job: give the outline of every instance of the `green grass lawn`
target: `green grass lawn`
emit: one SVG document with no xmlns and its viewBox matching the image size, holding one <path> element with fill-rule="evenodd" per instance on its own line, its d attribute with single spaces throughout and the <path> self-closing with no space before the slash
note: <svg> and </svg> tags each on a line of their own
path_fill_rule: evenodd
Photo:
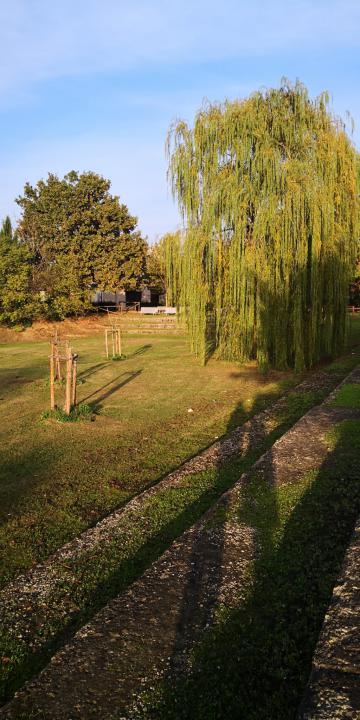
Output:
<svg viewBox="0 0 360 720">
<path fill-rule="evenodd" d="M 274 488 L 264 483 L 263 477 L 256 476 L 242 488 L 237 508 L 231 510 L 239 523 L 245 523 L 257 529 L 261 550 L 252 568 L 252 583 L 247 596 L 237 609 L 225 612 L 219 618 L 218 626 L 204 636 L 204 641 L 193 651 L 191 672 L 177 680 L 157 683 L 142 698 L 137 712 L 131 716 L 140 720 L 221 720 L 226 717 L 235 720 L 294 720 L 309 676 L 312 658 L 325 613 L 360 509 L 360 420 L 340 422 L 327 437 L 332 453 L 319 469 L 305 475 L 299 482 Z M 114 720 L 121 716 L 114 713 Z"/>
<path fill-rule="evenodd" d="M 336 406 L 351 407 L 351 408 L 360 409 L 360 384 L 349 383 L 343 385 L 338 394 L 335 400 L 332 404 Z"/>
<path fill-rule="evenodd" d="M 254 366 L 212 361 L 204 368 L 190 354 L 183 336 L 129 336 L 124 338 L 125 359 L 118 362 L 105 360 L 102 333 L 72 341 L 79 356 L 79 400 L 92 406 L 94 421 L 64 423 L 41 419 L 49 404 L 48 367 L 49 345 L 45 342 L 0 345 L 0 398 L 1 458 L 0 481 L 0 555 L 2 585 L 40 560 L 159 478 L 284 393 L 288 394 L 287 404 L 277 419 L 272 433 L 258 451 L 230 461 L 221 471 L 217 468 L 184 479 L 176 492 L 165 490 L 147 502 L 133 528 L 112 545 L 89 552 L 85 563 L 72 563 L 73 586 L 68 591 L 78 610 L 68 618 L 58 618 L 56 609 L 59 599 L 55 593 L 41 632 L 44 636 L 44 646 L 37 656 L 28 652 L 23 640 L 3 637 L 0 654 L 11 658 L 0 679 L 0 696 L 7 697 L 28 677 L 42 667 L 69 632 L 73 632 L 97 610 L 143 572 L 179 534 L 196 520 L 274 440 L 311 407 L 321 401 L 322 393 L 295 392 L 290 389 L 302 379 L 291 372 L 273 372 L 264 378 Z M 353 321 L 348 348 L 342 357 L 322 368 L 338 383 L 360 360 L 360 317 Z M 59 401 L 64 388 L 58 387 Z"/>
<path fill-rule="evenodd" d="M 79 400 L 91 405 L 95 411 L 94 422 L 61 423 L 40 418 L 49 405 L 48 368 L 49 344 L 44 342 L 0 344 L 0 574 L 2 583 L 46 557 L 58 547 L 163 475 L 270 402 L 300 378 L 289 372 L 272 372 L 266 377 L 261 376 L 253 365 L 241 366 L 235 363 L 211 361 L 203 368 L 189 352 L 183 336 L 128 336 L 124 341 L 125 360 L 118 362 L 106 361 L 102 333 L 71 341 L 79 356 Z M 356 357 L 350 353 L 335 370 L 339 373 L 356 362 Z M 359 323 L 352 322 L 353 327 L 359 332 Z M 64 390 L 59 387 L 59 401 Z M 353 330 L 350 340 L 356 339 Z"/>
<path fill-rule="evenodd" d="M 274 372 L 264 379 L 252 365 L 242 367 L 233 363 L 212 361 L 204 368 L 189 353 L 185 338 L 180 336 L 130 336 L 124 340 L 125 361 L 105 361 L 103 338 L 100 334 L 72 341 L 79 355 L 78 372 L 79 376 L 78 399 L 93 406 L 95 413 L 93 422 L 61 423 L 40 418 L 49 406 L 48 365 L 49 346 L 46 342 L 0 345 L 0 434 L 1 438 L 0 511 L 1 576 L 3 583 L 48 555 L 58 547 L 167 472 L 268 403 L 295 381 L 294 374 Z M 65 389 L 58 387 L 59 402 Z"/>
</svg>

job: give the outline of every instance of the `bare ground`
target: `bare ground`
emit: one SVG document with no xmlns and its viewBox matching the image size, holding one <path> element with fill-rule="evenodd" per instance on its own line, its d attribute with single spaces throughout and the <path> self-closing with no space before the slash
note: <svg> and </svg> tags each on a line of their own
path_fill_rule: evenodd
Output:
<svg viewBox="0 0 360 720">
<path fill-rule="evenodd" d="M 28 327 L 9 328 L 4 326 L 0 326 L 0 343 L 16 343 L 49 340 L 57 330 L 62 338 L 85 337 L 99 331 L 103 332 L 104 326 L 114 322 L 119 323 L 125 331 L 136 326 L 137 332 L 151 332 L 152 328 L 157 334 L 162 331 L 172 333 L 182 329 L 177 324 L 176 316 L 146 316 L 136 312 L 124 313 L 113 313 L 109 316 L 104 312 L 78 318 L 70 318 L 60 321 L 54 321 L 38 320 Z"/>
</svg>

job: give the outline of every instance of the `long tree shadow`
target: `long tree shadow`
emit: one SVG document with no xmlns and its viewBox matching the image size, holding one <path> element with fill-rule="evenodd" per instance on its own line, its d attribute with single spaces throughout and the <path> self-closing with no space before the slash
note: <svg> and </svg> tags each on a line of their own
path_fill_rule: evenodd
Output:
<svg viewBox="0 0 360 720">
<path fill-rule="evenodd" d="M 108 362 L 102 362 L 94 365 L 82 371 L 82 372 L 78 374 L 78 379 L 81 380 L 85 380 L 87 379 L 104 368 L 108 366 Z"/>
<path fill-rule="evenodd" d="M 177 625 L 175 638 L 170 659 L 168 676 L 181 673 L 186 669 L 189 651 L 196 640 L 198 640 L 205 627 L 212 622 L 217 603 L 222 581 L 222 573 L 224 542 L 224 534 L 221 526 L 219 526 L 215 542 L 210 544 L 206 533 L 199 533 L 192 545 L 191 551 L 187 563 L 187 576 L 182 599 L 179 619 Z"/>
<path fill-rule="evenodd" d="M 112 598 L 129 586 L 166 549 L 171 541 L 180 534 L 205 511 L 208 506 L 214 499 L 214 492 L 206 492 L 163 528 L 148 542 L 144 543 L 134 555 L 120 563 L 114 561 L 114 567 L 97 587 L 92 592 L 87 594 L 85 603 L 81 585 L 73 589 L 73 600 L 79 604 L 79 612 L 74 615 L 69 614 L 63 628 L 57 632 L 41 651 L 34 655 L 31 651 L 22 657 L 16 668 L 16 673 L 11 673 L 5 683 L 0 686 L 0 704 L 9 699 L 18 688 L 27 680 L 44 667 L 54 653 L 67 641 L 73 636 L 75 632 Z M 109 551 L 115 553 L 111 546 Z"/>
<path fill-rule="evenodd" d="M 131 353 L 130 357 L 135 357 L 140 355 L 144 355 L 147 352 L 152 348 L 152 345 L 150 344 L 145 344 L 137 349 L 132 353 Z"/>
<path fill-rule="evenodd" d="M 189 502 L 180 512 L 175 512 L 169 522 L 160 525 L 157 533 L 149 539 L 133 554 L 123 561 L 119 562 L 117 549 L 110 544 L 107 552 L 106 548 L 99 547 L 98 567 L 102 566 L 107 568 L 101 580 L 91 591 L 86 581 L 74 586 L 71 592 L 73 601 L 78 607 L 78 611 L 68 617 L 66 622 L 39 653 L 25 654 L 6 681 L 2 690 L 4 699 L 9 698 L 22 683 L 43 667 L 55 651 L 75 633 L 77 629 L 112 598 L 125 589 L 168 548 L 172 541 L 193 525 L 234 482 L 238 477 L 239 469 L 232 464 L 224 466 L 222 472 L 215 472 L 215 477 L 208 489 L 201 493 L 194 502 Z M 195 636 L 198 631 L 203 629 L 204 619 L 210 618 L 216 603 L 218 592 L 221 582 L 221 541 L 214 548 L 214 556 L 211 562 L 204 558 L 200 541 L 191 553 L 202 565 L 200 569 L 195 567 L 193 575 L 189 579 L 189 584 L 183 604 L 182 617 L 177 634 L 178 646 L 173 653 L 173 665 L 177 665 L 183 644 L 183 627 L 187 626 L 187 633 Z M 212 600 L 203 610 L 201 606 L 204 589 L 209 591 L 209 580 L 214 591 L 210 591 Z M 246 449 L 239 460 L 241 469 L 251 464 L 253 455 L 247 455 Z M 219 454 L 219 462 L 226 462 L 227 452 L 225 447 Z M 87 564 L 80 558 L 80 574 L 85 572 Z M 193 567 L 191 557 L 189 567 Z M 197 589 L 194 596 L 194 584 Z"/>
<path fill-rule="evenodd" d="M 222 497 L 217 505 L 209 511 L 193 537 L 191 551 L 187 560 L 187 573 L 175 639 L 169 665 L 168 679 L 183 673 L 187 670 L 189 656 L 195 644 L 201 637 L 205 629 L 213 624 L 215 615 L 221 603 L 222 594 L 227 580 L 226 563 L 233 551 L 228 548 L 229 543 L 226 534 L 226 518 L 230 510 L 231 496 L 227 494 Z M 237 444 L 238 458 L 245 457 L 251 444 L 250 431 L 239 428 L 238 433 L 232 433 L 231 442 Z M 227 458 L 228 446 L 226 440 L 219 450 L 217 469 L 218 480 L 220 487 L 224 471 L 224 464 Z M 256 429 L 257 435 L 265 440 L 266 434 L 264 419 L 260 417 Z M 228 432 L 233 429 L 234 420 L 243 408 L 235 409 L 228 422 Z M 233 570 L 236 574 L 237 558 L 232 557 Z M 243 554 L 239 559 L 240 565 L 247 561 Z M 233 482 L 237 479 L 235 474 Z"/>
<path fill-rule="evenodd" d="M 85 403 L 95 397 L 90 404 L 96 409 L 99 409 L 100 404 L 106 399 L 137 377 L 144 371 L 140 369 L 136 371 L 128 371 L 123 373 L 110 381 L 84 398 L 82 398 L 82 402 Z M 117 383 L 115 382 L 121 378 L 125 378 Z"/>
<path fill-rule="evenodd" d="M 205 638 L 194 654 L 191 672 L 175 681 L 170 679 L 163 688 L 161 696 L 145 717 L 184 720 L 226 720 L 294 720 L 309 674 L 312 656 L 330 598 L 360 507 L 360 442 L 359 421 L 349 421 L 340 424 L 336 447 L 323 464 L 316 476 L 303 487 L 298 483 L 276 487 L 270 470 L 265 480 L 255 474 L 247 486 L 237 512 L 238 522 L 256 527 L 259 551 L 253 570 L 253 582 L 246 600 L 210 633 Z M 288 512 L 293 501 L 294 509 Z"/>
<path fill-rule="evenodd" d="M 208 635 L 205 644 L 196 651 L 193 673 L 179 682 L 175 689 L 171 680 L 161 710 L 150 717 L 205 719 L 230 718 L 288 720 L 292 715 L 261 714 L 258 708 L 264 699 L 257 687 L 265 687 L 260 676 L 255 690 L 251 683 L 253 672 L 258 672 L 257 664 L 262 663 L 261 672 L 270 675 L 272 689 L 274 680 L 271 674 L 271 664 L 280 658 L 288 640 L 285 632 L 281 646 L 275 645 L 271 654 L 265 642 L 261 642 L 266 617 L 265 629 L 276 627 L 279 606 L 284 613 L 289 604 L 286 594 L 292 571 L 284 561 L 300 548 L 304 529 L 300 525 L 293 529 L 290 520 L 280 546 L 277 537 L 280 525 L 278 490 L 272 486 L 271 477 L 259 498 L 255 487 L 242 507 L 240 521 L 245 524 L 251 522 L 258 527 L 259 547 L 266 546 L 266 552 L 260 553 L 255 565 L 253 593 L 240 610 L 232 612 L 227 622 L 220 625 L 216 632 Z M 190 527 L 240 475 L 265 448 L 261 444 L 255 453 L 248 452 L 245 443 L 239 447 L 239 460 L 223 465 L 227 452 L 222 454 L 212 487 L 159 528 L 158 534 L 149 539 L 131 556 L 121 563 L 111 547 L 112 567 L 86 598 L 81 596 L 81 584 L 72 590 L 79 612 L 69 618 L 68 626 L 60 630 L 38 656 L 25 657 L 10 680 L 6 695 L 11 692 L 43 665 L 58 646 L 112 597 L 125 588 L 149 566 L 185 529 Z M 208 622 L 212 620 L 222 590 L 226 534 L 220 515 L 212 519 L 216 530 L 211 559 L 204 554 L 204 536 L 199 535 L 191 550 L 179 621 L 171 661 L 172 671 L 184 666 L 178 660 L 199 638 Z M 313 514 L 305 530 L 309 535 L 305 549 L 310 556 L 315 542 L 313 532 L 317 533 L 317 507 L 313 508 L 310 494 L 309 501 Z M 271 437 L 260 424 L 257 432 L 262 433 L 268 446 L 285 429 L 278 426 Z M 106 396 L 114 391 L 111 382 L 104 386 Z M 307 580 L 310 585 L 316 580 L 316 573 L 311 571 Z M 336 493 L 329 494 L 329 504 L 337 503 Z M 299 564 L 308 559 L 301 549 Z M 351 523 L 347 517 L 345 524 L 347 534 Z M 344 544 L 336 535 L 336 541 L 344 550 Z M 118 385 L 132 381 L 132 376 Z M 325 592 L 329 598 L 332 585 Z M 263 612 L 269 603 L 269 612 Z M 279 632 L 285 626 L 282 620 Z M 285 660 L 286 669 L 291 661 Z M 226 504 L 220 508 L 227 512 Z M 281 582 L 277 589 L 277 576 Z M 295 665 L 299 659 L 295 652 Z M 141 369 L 132 375 L 140 375 Z M 99 547 L 100 556 L 104 549 Z M 254 506 L 257 510 L 254 519 Z M 287 551 L 286 542 L 291 549 Z"/>
</svg>

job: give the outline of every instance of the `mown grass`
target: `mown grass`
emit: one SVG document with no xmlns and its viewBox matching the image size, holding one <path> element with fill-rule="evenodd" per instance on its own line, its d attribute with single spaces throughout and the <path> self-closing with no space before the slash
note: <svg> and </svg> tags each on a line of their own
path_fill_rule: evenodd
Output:
<svg viewBox="0 0 360 720">
<path fill-rule="evenodd" d="M 46 344 L 19 345 L 0 348 L 0 360 L 11 384 L 1 390 L 8 401 L 0 406 L 2 415 L 3 461 L 0 491 L 3 501 L 2 529 L 0 534 L 3 556 L 3 582 L 50 554 L 54 550 L 177 465 L 269 403 L 285 391 L 289 392 L 287 405 L 274 424 L 273 432 L 256 452 L 230 462 L 220 472 L 216 469 L 187 478 L 176 492 L 165 491 L 152 498 L 145 507 L 144 521 L 125 526 L 114 543 L 88 553 L 77 562 L 70 562 L 73 579 L 69 584 L 69 573 L 60 574 L 57 589 L 36 630 L 45 638 L 41 650 L 34 655 L 23 639 L 4 632 L 0 654 L 7 659 L 2 668 L 2 697 L 7 697 L 27 678 L 43 665 L 58 646 L 99 608 L 141 574 L 181 532 L 192 524 L 277 437 L 323 397 L 323 393 L 300 393 L 291 391 L 292 384 L 301 380 L 290 373 L 272 373 L 266 378 L 259 375 L 253 366 L 242 367 L 229 363 L 210 362 L 204 369 L 187 352 L 184 338 L 148 337 L 128 337 L 126 350 L 127 358 L 121 365 L 121 377 L 117 375 L 117 363 L 106 362 L 101 356 L 101 337 L 82 338 L 75 346 L 81 357 L 79 396 L 81 401 L 90 405 L 96 414 L 96 422 L 60 424 L 39 419 L 48 399 Z M 359 360 L 358 348 L 330 366 L 336 384 Z M 71 606 L 65 619 L 55 608 L 71 596 Z"/>
<path fill-rule="evenodd" d="M 237 720 L 294 720 L 309 674 L 313 652 L 335 581 L 360 508 L 360 421 L 345 421 L 335 427 L 328 439 L 334 451 L 318 472 L 312 472 L 295 484 L 283 485 L 277 488 L 255 475 L 244 488 L 237 512 L 238 521 L 256 528 L 259 535 L 261 552 L 253 567 L 253 581 L 247 598 L 236 611 L 224 612 L 217 628 L 208 634 L 193 655 L 191 671 L 186 678 L 161 684 L 142 698 L 134 717 L 161 720 L 222 720 L 227 717 Z"/>
<path fill-rule="evenodd" d="M 301 379 L 290 373 L 271 372 L 267 377 L 261 376 L 253 365 L 241 366 L 234 363 L 210 361 L 205 369 L 189 354 L 185 337 L 133 336 L 124 339 L 125 360 L 120 363 L 107 362 L 104 355 L 102 330 L 100 334 L 71 340 L 73 347 L 79 354 L 79 401 L 91 407 L 96 419 L 94 423 L 59 423 L 41 420 L 49 405 L 48 368 L 49 345 L 45 342 L 21 343 L 0 346 L 0 586 L 46 557 L 59 547 L 194 454 L 268 404 Z M 344 357 L 334 370 L 334 380 L 344 374 L 356 361 L 356 354 Z M 61 383 L 57 386 L 58 401 L 62 400 L 64 388 Z M 351 343 L 357 339 L 352 331 Z M 360 324 L 352 323 L 356 331 Z"/>
<path fill-rule="evenodd" d="M 335 406 L 340 406 L 353 408 L 358 409 L 360 408 L 360 384 L 348 383 L 343 385 L 337 394 L 336 398 L 331 404 Z"/>
<path fill-rule="evenodd" d="M 0 656 L 8 659 L 1 669 L 0 678 L 0 693 L 3 698 L 9 697 L 26 679 L 43 666 L 54 651 L 72 634 L 111 598 L 123 590 L 145 570 L 169 546 L 171 542 L 196 521 L 216 500 L 223 492 L 233 485 L 243 472 L 247 470 L 263 452 L 305 412 L 323 399 L 324 391 L 299 393 L 290 390 L 285 406 L 273 416 L 272 431 L 256 449 L 250 451 L 242 458 L 236 457 L 222 466 L 184 477 L 175 488 L 164 488 L 150 496 L 119 523 L 114 539 L 109 543 L 97 545 L 74 559 L 67 558 L 66 563 L 57 565 L 57 582 L 48 598 L 46 607 L 36 613 L 36 624 L 30 637 L 14 638 L 14 634 L 6 631 L 8 619 L 4 616 L 0 642 Z M 39 645 L 34 653 L 33 641 L 35 636 Z"/>
<path fill-rule="evenodd" d="M 41 419 L 49 404 L 47 343 L 31 343 L 0 346 L 0 584 L 4 585 L 10 579 L 46 557 L 56 549 L 191 456 L 223 434 L 230 425 L 234 427 L 283 392 L 283 386 L 295 382 L 292 373 L 272 373 L 266 378 L 261 377 L 254 366 L 241 367 L 233 363 L 210 362 L 204 369 L 188 352 L 185 337 L 132 336 L 124 342 L 127 359 L 120 363 L 106 362 L 102 335 L 74 340 L 73 345 L 79 355 L 79 401 L 91 407 L 96 422 L 61 423 Z M 60 402 L 64 389 L 60 383 L 56 391 Z"/>
</svg>

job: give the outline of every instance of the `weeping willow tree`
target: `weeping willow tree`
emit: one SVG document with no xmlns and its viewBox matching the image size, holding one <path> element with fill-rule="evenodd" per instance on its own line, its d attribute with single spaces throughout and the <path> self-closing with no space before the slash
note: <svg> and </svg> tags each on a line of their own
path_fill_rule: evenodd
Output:
<svg viewBox="0 0 360 720">
<path fill-rule="evenodd" d="M 179 304 L 180 296 L 180 280 L 181 266 L 182 244 L 182 240 L 180 231 L 171 233 L 167 233 L 160 238 L 159 245 L 161 263 L 165 280 L 166 301 L 166 305 L 171 306 L 175 306 Z"/>
<path fill-rule="evenodd" d="M 181 304 L 184 309 L 192 350 L 205 361 L 210 342 L 221 358 L 244 360 L 256 358 L 260 366 L 293 367 L 298 370 L 311 366 L 323 356 L 336 355 L 343 346 L 346 329 L 346 307 L 349 284 L 355 261 L 358 220 L 358 205 L 356 185 L 356 152 L 341 121 L 330 115 L 326 93 L 312 100 L 303 84 L 283 82 L 280 88 L 256 93 L 245 100 L 205 106 L 197 113 L 193 129 L 181 120 L 171 127 L 167 143 L 172 190 L 179 203 L 186 227 L 181 263 Z"/>
</svg>

